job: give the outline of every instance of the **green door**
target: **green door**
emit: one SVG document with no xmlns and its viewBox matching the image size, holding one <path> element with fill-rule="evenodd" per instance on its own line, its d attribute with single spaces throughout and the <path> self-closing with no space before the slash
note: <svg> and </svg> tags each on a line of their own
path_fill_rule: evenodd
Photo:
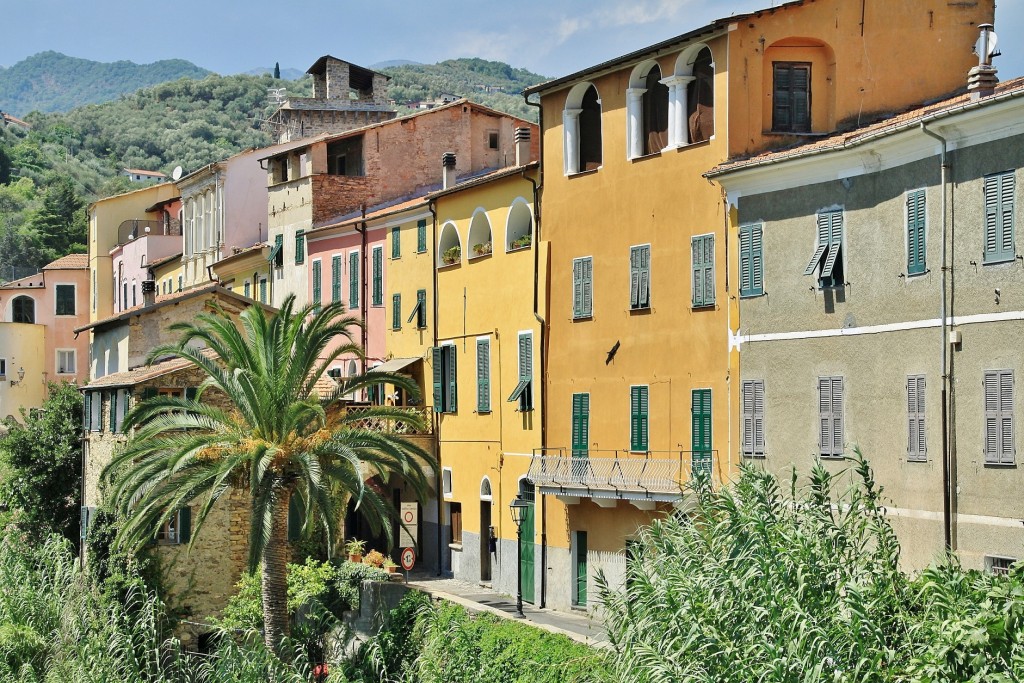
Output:
<svg viewBox="0 0 1024 683">
<path fill-rule="evenodd" d="M 587 533 L 583 531 L 576 531 L 576 547 L 574 567 L 575 571 L 576 594 L 574 604 L 578 606 L 587 606 L 587 584 L 588 578 L 587 555 Z"/>
<path fill-rule="evenodd" d="M 692 391 L 692 433 L 691 444 L 693 473 L 702 472 L 710 473 L 712 468 L 712 416 L 711 389 L 697 389 Z"/>
<path fill-rule="evenodd" d="M 531 603 L 535 602 L 534 539 L 534 513 L 535 507 L 531 504 L 525 511 L 521 527 L 520 556 L 520 568 L 522 580 L 522 596 L 524 600 Z"/>
</svg>

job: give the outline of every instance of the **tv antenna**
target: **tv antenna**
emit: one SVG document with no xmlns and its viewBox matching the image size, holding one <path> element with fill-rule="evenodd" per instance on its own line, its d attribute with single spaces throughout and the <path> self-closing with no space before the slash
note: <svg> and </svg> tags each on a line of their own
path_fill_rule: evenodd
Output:
<svg viewBox="0 0 1024 683">
<path fill-rule="evenodd" d="M 283 88 L 268 88 L 268 98 L 270 102 L 276 106 L 280 106 L 286 99 L 286 88 L 282 87 Z"/>
</svg>

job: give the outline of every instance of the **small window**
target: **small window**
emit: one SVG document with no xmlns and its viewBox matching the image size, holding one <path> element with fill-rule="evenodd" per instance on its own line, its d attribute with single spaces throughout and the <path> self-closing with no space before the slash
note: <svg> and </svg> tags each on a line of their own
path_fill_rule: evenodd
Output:
<svg viewBox="0 0 1024 683">
<path fill-rule="evenodd" d="M 843 210 L 831 210 L 819 212 L 817 216 L 817 235 L 816 248 L 805 270 L 804 275 L 814 275 L 817 271 L 819 287 L 842 287 L 845 283 L 842 249 L 843 239 Z"/>
<path fill-rule="evenodd" d="M 630 391 L 630 452 L 647 452 L 649 448 L 648 438 L 649 424 L 649 386 L 631 386 Z"/>
<path fill-rule="evenodd" d="M 764 420 L 764 384 L 763 380 L 742 381 L 741 392 L 741 412 L 742 416 L 741 455 L 745 457 L 765 457 Z"/>
<path fill-rule="evenodd" d="M 762 234 L 763 228 L 761 224 L 740 226 L 739 236 L 740 242 L 739 257 L 740 297 L 747 297 L 759 296 L 764 293 L 763 274 L 763 255 L 762 246 L 763 238 Z"/>
<path fill-rule="evenodd" d="M 397 259 L 401 257 L 401 229 L 399 226 L 391 227 L 391 259 Z"/>
<path fill-rule="evenodd" d="M 5 379 L 7 374 L 7 362 L 5 358 L 0 358 L 0 379 Z"/>
<path fill-rule="evenodd" d="M 75 285 L 63 285 L 59 284 L 55 286 L 56 308 L 56 315 L 63 315 L 72 316 L 76 314 L 76 289 Z"/>
<path fill-rule="evenodd" d="M 985 441 L 984 448 L 986 464 L 1011 465 L 1015 464 L 1014 403 L 1014 374 L 1012 370 L 994 370 L 984 372 L 983 388 L 984 396 Z"/>
<path fill-rule="evenodd" d="M 908 425 L 907 429 L 908 439 L 907 452 L 909 461 L 927 461 L 925 410 L 925 378 L 922 374 L 907 377 L 907 415 Z"/>
<path fill-rule="evenodd" d="M 31 324 L 35 324 L 35 301 L 30 297 L 22 295 L 14 298 L 11 303 L 12 313 L 12 322 L 18 323 Z"/>
<path fill-rule="evenodd" d="M 499 135 L 497 131 L 489 131 L 487 135 L 488 137 L 488 148 L 492 150 L 497 150 L 499 147 Z"/>
<path fill-rule="evenodd" d="M 926 211 L 926 193 L 924 189 L 908 192 L 906 198 L 907 209 L 906 226 L 907 258 L 907 275 L 913 275 L 926 273 L 926 227 L 925 223 Z"/>
<path fill-rule="evenodd" d="M 244 296 L 251 299 L 251 284 L 249 280 L 244 280 L 243 290 Z M 166 282 L 165 284 L 165 290 L 166 288 Z"/>
<path fill-rule="evenodd" d="M 630 247 L 630 306 L 631 310 L 646 309 L 650 307 L 650 244 Z"/>
<path fill-rule="evenodd" d="M 170 545 L 185 544 L 189 542 L 191 537 L 191 510 L 187 507 L 183 507 L 173 514 L 170 517 L 158 531 L 156 539 L 158 544 L 165 545 Z"/>
<path fill-rule="evenodd" d="M 775 62 L 773 66 L 773 109 L 772 130 L 776 132 L 797 133 L 807 133 L 811 131 L 811 63 Z"/>
<path fill-rule="evenodd" d="M 401 294 L 394 294 L 392 298 L 392 330 L 400 330 L 402 326 L 401 317 Z"/>
<path fill-rule="evenodd" d="M 57 349 L 57 374 L 74 374 L 77 372 L 76 365 L 76 349 Z"/>
<path fill-rule="evenodd" d="M 985 226 L 983 260 L 985 264 L 1012 261 L 1015 257 L 1014 232 L 1014 206 L 1015 176 L 1014 171 L 1007 171 L 1002 173 L 986 176 L 984 180 Z"/>
<path fill-rule="evenodd" d="M 841 458 L 844 453 L 844 381 L 842 377 L 818 377 L 819 401 L 819 453 L 822 458 Z"/>
<path fill-rule="evenodd" d="M 444 467 L 442 470 L 442 493 L 444 497 L 450 497 L 453 491 L 452 484 L 452 467 Z"/>
<path fill-rule="evenodd" d="M 590 318 L 593 314 L 593 257 L 584 257 L 573 259 L 573 319 L 580 319 Z"/>
<path fill-rule="evenodd" d="M 451 544 L 462 544 L 462 510 L 461 503 L 449 503 L 450 510 L 451 532 Z"/>
<path fill-rule="evenodd" d="M 177 284 L 177 292 L 181 292 L 183 288 L 183 276 L 179 274 Z"/>
<path fill-rule="evenodd" d="M 987 570 L 992 574 L 998 576 L 1004 576 L 1009 574 L 1013 565 L 1018 561 L 1014 558 L 998 556 L 986 556 L 985 560 Z"/>
<path fill-rule="evenodd" d="M 532 399 L 533 357 L 532 332 L 519 333 L 518 340 L 518 362 L 519 376 L 517 384 L 508 399 L 509 402 L 518 402 L 518 410 L 523 413 L 533 409 Z"/>
<path fill-rule="evenodd" d="M 692 308 L 698 308 L 715 306 L 715 253 L 714 234 L 694 236 L 691 240 L 691 260 Z"/>
</svg>

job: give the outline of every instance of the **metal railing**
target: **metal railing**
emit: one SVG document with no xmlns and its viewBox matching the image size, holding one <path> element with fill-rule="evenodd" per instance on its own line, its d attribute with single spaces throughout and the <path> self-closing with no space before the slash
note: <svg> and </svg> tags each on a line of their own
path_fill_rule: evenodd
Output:
<svg viewBox="0 0 1024 683">
<path fill-rule="evenodd" d="M 120 224 L 118 230 L 118 244 L 124 244 L 141 236 L 182 236 L 180 222 L 174 219 L 166 223 L 161 220 L 127 219 Z"/>
<path fill-rule="evenodd" d="M 423 406 L 390 408 L 396 410 L 419 416 L 423 425 L 423 429 L 416 429 L 414 425 L 398 420 L 372 416 L 373 406 L 351 406 L 346 409 L 348 415 L 357 418 L 352 426 L 381 432 L 411 435 L 428 435 L 433 433 L 432 422 L 432 414 L 430 408 Z M 360 420 L 359 415 L 368 415 Z"/>
<path fill-rule="evenodd" d="M 676 493 L 698 473 L 706 473 L 715 479 L 715 465 L 718 459 L 717 451 L 670 451 L 639 453 L 594 450 L 575 452 L 559 448 L 559 455 L 536 454 L 532 458 L 528 475 L 537 485 L 578 489 L 622 490 L 655 493 Z"/>
</svg>

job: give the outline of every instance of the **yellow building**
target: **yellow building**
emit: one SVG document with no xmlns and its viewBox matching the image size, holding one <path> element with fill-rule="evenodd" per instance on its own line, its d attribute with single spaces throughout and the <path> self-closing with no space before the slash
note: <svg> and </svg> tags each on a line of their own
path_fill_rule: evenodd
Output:
<svg viewBox="0 0 1024 683">
<path fill-rule="evenodd" d="M 585 606 L 593 593 L 586 586 L 597 568 L 614 582 L 622 577 L 629 540 L 654 515 L 669 512 L 695 471 L 708 472 L 716 482 L 732 476 L 740 459 L 736 427 L 740 409 L 736 352 L 729 331 L 737 328 L 737 233 L 730 228 L 724 196 L 701 175 L 723 160 L 831 132 L 865 116 L 894 111 L 957 89 L 971 65 L 977 24 L 993 21 L 993 2 L 936 5 L 925 0 L 872 5 L 866 15 L 858 2 L 822 0 L 813 3 L 791 2 L 759 12 L 719 20 L 676 37 L 526 90 L 540 98 L 543 156 L 540 238 L 551 245 L 546 385 L 545 450 L 530 472 L 541 499 L 567 503 L 567 515 L 548 511 L 545 572 L 549 578 L 542 602 L 554 607 Z"/>
<path fill-rule="evenodd" d="M 225 287 L 236 293 L 266 304 L 271 301 L 273 281 L 271 277 L 271 266 L 268 260 L 271 249 L 266 243 L 258 243 L 250 247 L 238 250 L 233 254 L 222 259 L 211 267 L 215 277 Z"/>
</svg>

